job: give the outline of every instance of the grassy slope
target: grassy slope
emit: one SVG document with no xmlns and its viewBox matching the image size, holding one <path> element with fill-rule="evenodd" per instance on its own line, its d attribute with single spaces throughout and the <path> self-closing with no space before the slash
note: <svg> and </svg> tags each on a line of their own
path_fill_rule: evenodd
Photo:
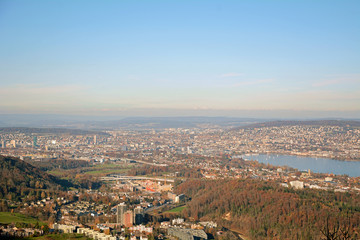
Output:
<svg viewBox="0 0 360 240">
<path fill-rule="evenodd" d="M 35 218 L 27 216 L 17 213 L 4 212 L 0 212 L 0 223 L 4 224 L 17 223 L 17 222 L 34 224 L 38 221 L 40 225 L 44 225 L 46 223 L 41 222 Z"/>
<path fill-rule="evenodd" d="M 91 239 L 81 234 L 50 234 L 48 235 L 41 236 L 39 237 L 35 237 L 23 238 L 23 240 L 84 240 Z"/>
<path fill-rule="evenodd" d="M 173 213 L 180 213 L 184 208 L 185 210 L 186 206 L 179 206 L 181 207 L 177 207 L 172 209 L 166 212 Z"/>
<path fill-rule="evenodd" d="M 82 171 L 85 171 L 81 174 L 96 176 L 103 176 L 109 174 L 114 174 L 125 173 L 134 166 L 130 165 L 112 164 L 100 164 L 91 167 L 83 168 Z M 58 169 L 50 171 L 48 173 L 56 176 L 60 176 L 63 173 L 67 171 L 73 171 L 71 170 L 61 170 Z"/>
</svg>

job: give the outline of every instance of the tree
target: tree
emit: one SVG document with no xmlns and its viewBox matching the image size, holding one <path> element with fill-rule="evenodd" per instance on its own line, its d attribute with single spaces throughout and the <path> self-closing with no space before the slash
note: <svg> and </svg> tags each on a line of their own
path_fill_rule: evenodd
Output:
<svg viewBox="0 0 360 240">
<path fill-rule="evenodd" d="M 45 234 L 49 232 L 49 228 L 48 225 L 44 225 L 40 228 L 44 231 Z"/>
<path fill-rule="evenodd" d="M 46 193 L 43 191 L 42 190 L 41 197 L 42 199 L 46 197 Z"/>
<path fill-rule="evenodd" d="M 40 227 L 39 222 L 36 222 L 34 226 L 34 228 L 39 229 Z"/>
<path fill-rule="evenodd" d="M 329 222 L 330 218 L 329 214 L 327 215 L 326 222 L 323 228 L 320 230 L 326 239 L 327 240 L 344 240 L 355 239 L 354 232 L 351 226 L 351 222 L 350 220 L 349 213 L 347 213 L 346 220 L 341 220 L 339 215 L 333 218 L 331 222 L 330 220 Z"/>
<path fill-rule="evenodd" d="M 0 203 L 0 211 L 3 212 L 7 212 L 8 210 L 8 205 L 6 200 L 2 200 Z"/>
</svg>

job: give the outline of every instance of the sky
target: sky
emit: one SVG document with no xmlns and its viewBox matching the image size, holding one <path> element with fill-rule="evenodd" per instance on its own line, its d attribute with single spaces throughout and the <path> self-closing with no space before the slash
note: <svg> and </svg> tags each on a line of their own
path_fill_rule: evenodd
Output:
<svg viewBox="0 0 360 240">
<path fill-rule="evenodd" d="M 184 115 L 258 117 L 289 117 L 293 116 L 316 117 L 360 117 L 360 1 L 337 0 L 283 1 L 279 0 L 217 1 L 206 0 L 182 1 L 107 1 L 75 0 L 71 1 L 9 0 L 0 0 L 0 114 L 46 114 L 145 116 L 169 116 Z"/>
</svg>

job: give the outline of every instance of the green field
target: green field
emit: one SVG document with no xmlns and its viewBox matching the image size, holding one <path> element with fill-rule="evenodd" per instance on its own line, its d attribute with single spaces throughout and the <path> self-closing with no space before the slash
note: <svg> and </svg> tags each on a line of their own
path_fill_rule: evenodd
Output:
<svg viewBox="0 0 360 240">
<path fill-rule="evenodd" d="M 67 170 L 59 170 L 58 169 L 54 170 L 48 171 L 48 173 L 55 176 L 59 176 L 65 171 Z"/>
<path fill-rule="evenodd" d="M 97 164 L 99 165 L 90 166 L 92 167 L 81 168 L 81 174 L 84 174 L 94 176 L 103 176 L 109 174 L 113 174 L 126 173 L 129 169 L 133 168 L 133 165 L 125 164 L 127 165 L 121 164 Z M 68 171 L 70 172 L 74 169 L 64 170 L 55 169 L 48 172 L 50 174 L 56 176 L 60 176 Z"/>
<path fill-rule="evenodd" d="M 114 164 L 99 164 L 92 167 L 84 169 L 85 172 L 82 174 L 86 174 L 94 176 L 104 175 L 111 174 L 124 173 L 126 172 L 133 167 L 132 165 Z"/>
<path fill-rule="evenodd" d="M 87 169 L 107 169 L 105 168 L 114 169 L 129 169 L 133 167 L 132 165 L 126 164 L 99 164 L 95 165 L 90 168 Z"/>
<path fill-rule="evenodd" d="M 35 218 L 23 215 L 24 214 L 5 212 L 0 212 L 0 223 L 2 224 L 21 223 L 25 223 L 36 224 L 38 221 L 40 225 L 44 225 L 45 223 L 39 221 Z"/>
<path fill-rule="evenodd" d="M 46 235 L 38 237 L 33 237 L 23 238 L 21 239 L 28 240 L 86 240 L 91 239 L 81 234 L 48 234 L 50 235 Z"/>
<path fill-rule="evenodd" d="M 94 176 L 107 174 L 111 174 L 124 173 L 128 171 L 128 169 L 104 169 L 100 170 L 88 171 L 83 174 L 85 174 Z"/>
<path fill-rule="evenodd" d="M 166 212 L 171 213 L 180 213 L 184 208 L 185 210 L 186 206 L 179 206 L 181 207 L 177 207 L 172 209 Z"/>
</svg>

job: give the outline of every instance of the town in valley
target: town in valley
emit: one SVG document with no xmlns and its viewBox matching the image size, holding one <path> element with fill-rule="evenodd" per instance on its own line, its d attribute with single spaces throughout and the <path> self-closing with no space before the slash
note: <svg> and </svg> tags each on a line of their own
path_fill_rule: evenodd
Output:
<svg viewBox="0 0 360 240">
<path fill-rule="evenodd" d="M 307 189 L 345 193 L 360 194 L 360 178 L 328 173 L 317 173 L 310 170 L 302 171 L 286 166 L 276 166 L 260 163 L 255 160 L 258 154 L 270 154 L 321 157 L 346 161 L 360 161 L 360 129 L 352 126 L 309 126 L 304 125 L 256 126 L 229 128 L 212 127 L 148 129 L 125 129 L 98 131 L 88 130 L 20 128 L 0 128 L 1 155 L 20 159 L 68 182 L 69 186 L 66 191 L 56 194 L 41 186 L 41 182 L 35 181 L 36 188 L 45 190 L 40 192 L 33 191 L 26 195 L 6 194 L 3 190 L 3 208 L 14 209 L 20 214 L 30 214 L 48 223 L 46 230 L 67 233 L 78 233 L 94 239 L 187 239 L 227 239 L 229 234 L 236 238 L 247 238 L 240 232 L 233 231 L 212 219 L 197 219 L 183 214 L 191 197 L 179 191 L 178 186 L 190 179 L 202 179 L 206 181 L 227 180 L 231 179 L 270 182 L 276 184 L 281 188 L 303 191 Z M 41 236 L 45 230 L 15 230 L 9 225 L 2 227 L 1 236 L 31 236 L 36 231 Z"/>
</svg>

